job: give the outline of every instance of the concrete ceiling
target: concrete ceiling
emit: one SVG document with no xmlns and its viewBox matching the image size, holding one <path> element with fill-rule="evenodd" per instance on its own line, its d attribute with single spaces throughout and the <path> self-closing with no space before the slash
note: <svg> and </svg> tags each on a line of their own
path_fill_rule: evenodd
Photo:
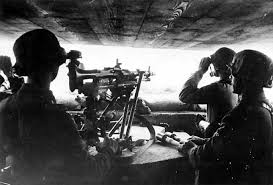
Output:
<svg viewBox="0 0 273 185">
<path fill-rule="evenodd" d="M 272 38 L 273 32 L 273 0 L 0 0 L 0 35 L 14 39 L 26 31 L 42 27 L 50 30 L 56 34 L 62 42 L 71 43 L 140 47 L 165 48 L 199 49 L 211 47 L 218 45 L 226 45 L 253 42 L 264 40 L 273 42 Z"/>
</svg>

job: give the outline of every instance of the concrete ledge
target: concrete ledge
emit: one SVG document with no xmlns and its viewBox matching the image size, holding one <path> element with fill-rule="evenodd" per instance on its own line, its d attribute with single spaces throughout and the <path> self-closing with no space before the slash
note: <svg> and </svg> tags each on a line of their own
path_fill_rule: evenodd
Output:
<svg viewBox="0 0 273 185">
<path fill-rule="evenodd" d="M 196 104 L 187 104 L 183 103 L 178 100 L 166 100 L 148 101 L 144 100 L 144 101 L 149 108 L 154 112 L 161 111 L 170 111 L 174 112 L 179 111 L 194 111 L 205 112 L 205 108 L 204 107 L 200 107 L 200 105 Z"/>
<path fill-rule="evenodd" d="M 151 124 L 155 125 L 159 125 L 162 123 L 166 123 L 171 127 L 168 127 L 172 130 L 177 131 L 183 131 L 189 133 L 190 135 L 194 133 L 196 130 L 195 121 L 196 123 L 197 115 L 199 114 L 205 116 L 206 116 L 206 112 L 183 111 L 183 112 L 172 111 L 155 111 L 157 112 L 153 112 L 150 114 L 139 114 L 148 120 Z M 83 111 L 68 111 L 71 115 L 76 114 L 83 114 Z M 121 111 L 117 111 L 116 114 L 116 119 L 117 119 L 121 116 L 123 112 Z"/>
<path fill-rule="evenodd" d="M 194 133 L 196 129 L 195 125 L 196 117 L 199 114 L 204 115 L 205 117 L 206 113 L 202 112 L 191 112 L 187 111 L 183 112 L 169 112 L 161 111 L 159 112 L 152 112 L 152 113 L 147 115 L 143 115 L 148 121 L 155 125 L 159 125 L 161 123 L 165 123 L 169 124 L 171 129 L 178 131 L 184 131 L 190 134 L 192 134 Z"/>
</svg>

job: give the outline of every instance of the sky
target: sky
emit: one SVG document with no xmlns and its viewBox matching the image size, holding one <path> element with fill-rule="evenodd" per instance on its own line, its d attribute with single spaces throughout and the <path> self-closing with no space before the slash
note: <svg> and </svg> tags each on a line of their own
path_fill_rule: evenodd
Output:
<svg viewBox="0 0 273 185">
<path fill-rule="evenodd" d="M 133 71 L 137 69 L 143 70 L 147 70 L 149 66 L 154 74 L 149 82 L 143 82 L 141 87 L 140 96 L 141 97 L 150 102 L 161 100 L 172 101 L 178 101 L 178 95 L 184 83 L 189 77 L 194 72 L 198 69 L 199 62 L 204 57 L 210 56 L 218 48 L 207 50 L 192 50 L 170 49 L 130 48 L 132 47 L 117 47 L 103 46 L 60 44 L 65 48 L 67 52 L 70 50 L 78 50 L 82 52 L 82 58 L 80 61 L 84 64 L 86 69 L 102 69 L 105 67 L 114 67 L 117 58 L 122 63 L 121 67 Z M 52 82 L 51 89 L 57 98 L 63 98 L 67 96 L 77 96 L 76 92 L 72 93 L 69 91 L 68 80 L 68 75 L 67 77 L 68 69 L 64 63 L 60 68 L 58 77 Z M 273 54 L 271 51 L 273 44 L 269 43 L 260 44 L 254 43 L 253 44 L 241 45 L 237 45 L 229 46 L 237 52 L 243 49 L 255 49 L 263 52 L 273 59 Z M 13 64 L 15 60 L 12 50 L 12 48 L 14 41 L 8 40 L 3 40 L 0 44 L 0 55 L 6 55 L 11 56 Z M 200 87 L 217 80 L 217 78 L 209 76 L 209 73 L 206 73 L 199 85 Z M 273 89 L 265 89 L 267 97 L 273 102 Z"/>
</svg>

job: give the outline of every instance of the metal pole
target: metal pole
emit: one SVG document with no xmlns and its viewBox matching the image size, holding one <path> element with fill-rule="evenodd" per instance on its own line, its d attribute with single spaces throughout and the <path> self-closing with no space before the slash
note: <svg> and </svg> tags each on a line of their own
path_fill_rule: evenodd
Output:
<svg viewBox="0 0 273 185">
<path fill-rule="evenodd" d="M 124 130 L 127 123 L 128 116 L 129 102 L 130 94 L 128 94 L 126 98 L 126 104 L 124 108 L 123 119 L 123 121 L 121 127 L 120 134 L 119 138 L 122 139 L 123 137 Z"/>
<path fill-rule="evenodd" d="M 120 123 L 123 118 L 123 115 L 122 115 L 117 122 L 116 124 L 115 122 L 115 124 L 109 132 L 108 136 L 111 137 L 114 133 L 120 126 Z"/>
<path fill-rule="evenodd" d="M 132 106 L 129 119 L 128 126 L 126 132 L 125 139 L 129 137 L 130 132 L 134 116 L 136 108 L 138 97 L 139 92 L 142 79 L 144 72 L 140 72 L 138 81 L 136 90 L 135 95 Z"/>
</svg>

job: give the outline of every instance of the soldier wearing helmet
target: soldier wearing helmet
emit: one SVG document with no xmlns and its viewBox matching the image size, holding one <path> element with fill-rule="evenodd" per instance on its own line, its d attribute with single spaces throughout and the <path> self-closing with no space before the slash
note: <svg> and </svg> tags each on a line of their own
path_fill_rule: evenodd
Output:
<svg viewBox="0 0 273 185">
<path fill-rule="evenodd" d="M 189 156 L 190 161 L 194 166 L 199 174 L 199 184 L 271 184 L 272 174 L 272 108 L 265 96 L 263 88 L 272 86 L 272 62 L 270 58 L 260 52 L 252 50 L 245 50 L 236 54 L 232 63 L 232 71 L 234 78 L 234 92 L 241 96 L 242 98 L 239 104 L 222 119 L 221 126 L 212 137 L 205 140 L 205 143 L 199 146 L 190 141 L 179 147 L 179 151 L 183 153 L 185 156 Z"/>
<path fill-rule="evenodd" d="M 12 66 L 11 62 L 10 57 L 6 56 L 0 56 L 0 85 L 1 83 L 0 88 L 0 92 L 3 92 L 9 89 L 10 89 L 10 83 L 8 79 L 8 77 L 10 77 L 11 76 Z"/>
<path fill-rule="evenodd" d="M 20 88 L 24 81 L 23 78 L 21 78 L 15 75 L 14 74 L 12 71 L 12 65 L 11 60 L 9 56 L 0 56 L 0 100 L 1 100 L 9 96 L 13 93 L 18 92 L 16 91 Z"/>
<path fill-rule="evenodd" d="M 218 127 L 221 120 L 225 114 L 229 111 L 237 104 L 238 98 L 233 92 L 231 70 L 230 65 L 234 56 L 235 52 L 228 48 L 224 47 L 219 49 L 210 57 L 206 57 L 201 60 L 198 71 L 197 71 L 187 80 L 182 89 L 179 95 L 179 98 L 182 102 L 192 104 L 207 104 L 207 120 L 209 123 L 209 125 L 205 131 L 204 136 L 207 137 L 211 137 Z M 220 80 L 216 82 L 200 88 L 197 87 L 199 83 L 211 64 L 214 66 L 215 71 L 211 72 L 211 76 L 215 76 L 220 77 Z"/>
<path fill-rule="evenodd" d="M 273 67 L 271 61 L 272 60 L 265 55 L 259 52 L 251 50 L 246 50 L 239 53 L 238 54 L 233 62 L 232 69 L 232 73 L 235 78 L 234 79 L 234 92 L 240 94 L 242 90 L 243 91 L 248 89 L 248 87 L 244 87 L 244 85 L 249 85 L 253 87 L 260 88 L 264 87 L 271 88 L 272 86 L 272 77 Z M 244 63 L 244 61 L 248 61 L 248 63 Z M 248 55 L 245 54 L 247 53 Z"/>
<path fill-rule="evenodd" d="M 82 180 L 90 183 L 99 181 L 107 171 L 112 167 L 112 160 L 118 149 L 118 142 L 107 138 L 102 145 L 102 153 L 99 153 L 95 156 L 91 156 L 86 149 L 79 135 L 74 122 L 61 106 L 58 106 L 52 93 L 49 89 L 51 81 L 53 81 L 57 75 L 59 66 L 65 62 L 67 56 L 56 37 L 52 32 L 44 29 L 37 29 L 26 33 L 19 37 L 14 44 L 14 53 L 16 58 L 15 71 L 18 75 L 27 77 L 26 83 L 22 86 L 18 92 L 0 103 L 0 152 L 1 166 L 11 170 L 7 172 L 11 177 L 13 184 L 80 184 Z"/>
</svg>

